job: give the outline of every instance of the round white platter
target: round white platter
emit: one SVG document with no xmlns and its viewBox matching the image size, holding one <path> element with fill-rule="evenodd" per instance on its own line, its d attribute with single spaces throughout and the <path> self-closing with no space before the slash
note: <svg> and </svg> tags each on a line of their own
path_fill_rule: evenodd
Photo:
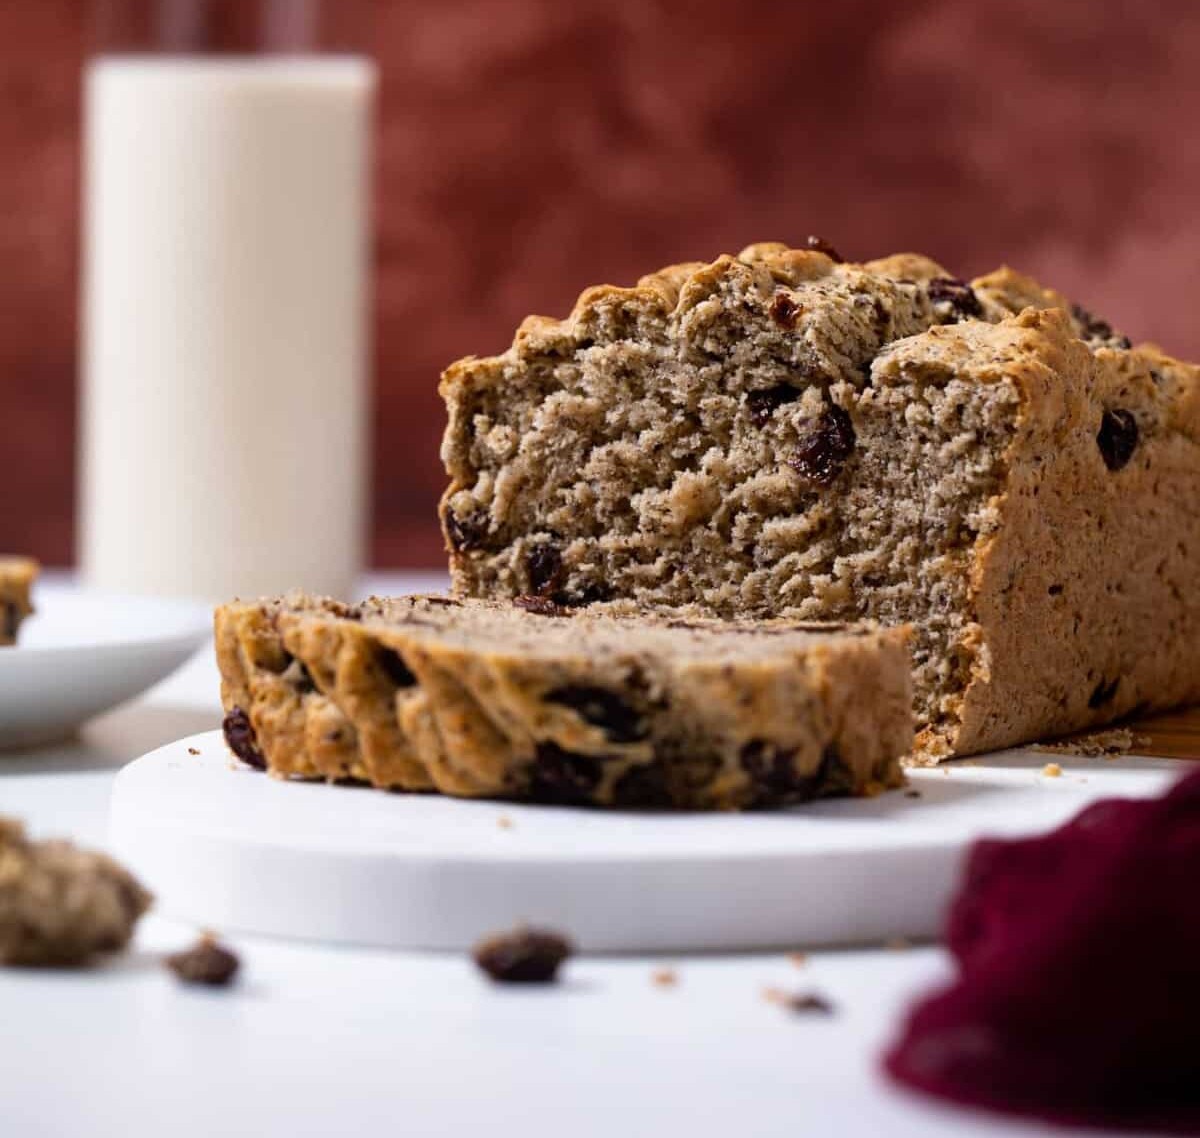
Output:
<svg viewBox="0 0 1200 1138">
<path fill-rule="evenodd" d="M 177 669 L 211 634 L 211 608 L 188 601 L 91 593 L 48 582 L 35 588 L 36 613 L 22 625 L 17 646 L 0 648 L 0 748 L 25 747 L 65 739 L 89 719 L 136 696 Z"/>
<path fill-rule="evenodd" d="M 1164 788 L 1184 764 L 1152 759 L 1090 760 L 1023 751 L 1003 752 L 984 761 L 911 772 L 911 789 L 864 800 L 829 800 L 774 813 L 692 814 L 613 812 L 383 793 L 371 789 L 276 780 L 241 765 L 231 758 L 218 731 L 172 743 L 127 765 L 116 778 L 110 834 L 115 851 L 157 895 L 160 911 L 202 926 L 307 939 L 413 948 L 464 949 L 485 934 L 524 921 L 565 931 L 588 952 L 727 950 L 925 937 L 937 931 L 967 845 L 975 836 L 1024 834 L 1055 826 L 1101 796 L 1147 796 Z M 1061 778 L 1046 777 L 1041 768 L 1055 757 L 1065 769 Z"/>
</svg>

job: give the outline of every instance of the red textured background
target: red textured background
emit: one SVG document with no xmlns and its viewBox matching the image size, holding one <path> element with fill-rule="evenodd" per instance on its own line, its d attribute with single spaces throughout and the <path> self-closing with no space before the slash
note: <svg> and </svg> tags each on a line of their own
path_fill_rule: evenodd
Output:
<svg viewBox="0 0 1200 1138">
<path fill-rule="evenodd" d="M 919 248 L 966 276 L 1006 260 L 1072 293 L 1137 338 L 1154 338 L 1181 355 L 1200 355 L 1195 313 L 1200 292 L 1200 6 L 1189 0 L 1008 0 L 1004 3 L 876 0 L 655 3 L 648 0 L 377 0 L 375 39 L 383 75 L 378 152 L 377 393 L 374 554 L 377 564 L 431 564 L 441 557 L 432 510 L 443 478 L 436 455 L 442 415 L 434 388 L 440 368 L 457 355 L 500 349 L 526 312 L 565 313 L 579 289 L 597 281 L 625 282 L 668 261 L 706 257 L 760 239 L 796 240 L 820 232 L 852 258 Z M 87 37 L 83 0 L 0 4 L 0 545 L 66 564 L 72 555 L 79 66 Z"/>
</svg>

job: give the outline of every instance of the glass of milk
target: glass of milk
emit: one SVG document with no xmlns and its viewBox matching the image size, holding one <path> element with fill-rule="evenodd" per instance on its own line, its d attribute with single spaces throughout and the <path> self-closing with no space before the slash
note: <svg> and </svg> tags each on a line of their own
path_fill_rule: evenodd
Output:
<svg viewBox="0 0 1200 1138">
<path fill-rule="evenodd" d="M 343 46 L 328 29 L 362 6 L 351 0 L 111 0 L 96 7 L 100 46 L 86 74 L 80 497 L 80 562 L 85 583 L 111 590 L 225 599 L 278 593 L 293 588 L 344 596 L 352 592 L 363 558 L 368 397 L 369 135 L 376 76 L 364 55 L 322 49 Z"/>
</svg>

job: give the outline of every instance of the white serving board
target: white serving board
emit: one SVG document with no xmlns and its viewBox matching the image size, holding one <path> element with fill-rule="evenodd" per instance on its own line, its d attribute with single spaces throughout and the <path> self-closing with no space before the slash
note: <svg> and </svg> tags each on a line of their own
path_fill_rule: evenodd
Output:
<svg viewBox="0 0 1200 1138">
<path fill-rule="evenodd" d="M 917 799 L 896 791 L 868 800 L 829 800 L 777 812 L 698 814 L 612 812 L 384 793 L 364 788 L 276 780 L 242 766 L 231 758 L 218 731 L 172 743 L 127 765 L 116 778 L 110 832 L 115 851 L 156 894 L 161 912 L 219 930 L 240 930 L 320 941 L 461 950 L 487 933 L 525 920 L 563 930 L 588 952 L 726 950 L 918 938 L 936 934 L 968 843 L 977 836 L 1025 834 L 1053 827 L 1100 797 L 1156 794 L 1188 763 L 1130 756 L 1113 761 L 1012 750 L 971 763 L 910 772 Z M 1062 778 L 1045 777 L 1041 769 L 1052 759 L 1064 767 Z"/>
</svg>

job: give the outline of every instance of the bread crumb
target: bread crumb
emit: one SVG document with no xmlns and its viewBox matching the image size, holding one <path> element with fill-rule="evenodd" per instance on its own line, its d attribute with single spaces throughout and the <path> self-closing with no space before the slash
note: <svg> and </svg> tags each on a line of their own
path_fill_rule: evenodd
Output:
<svg viewBox="0 0 1200 1138">
<path fill-rule="evenodd" d="M 783 1007 L 792 1012 L 831 1015 L 834 1010 L 833 1005 L 822 995 L 812 992 L 792 994 L 775 987 L 763 988 L 763 998 L 768 1002 Z"/>
<path fill-rule="evenodd" d="M 653 971 L 651 979 L 654 985 L 661 988 L 668 988 L 675 987 L 678 983 L 678 975 L 675 970 L 668 968 L 664 968 Z"/>
<path fill-rule="evenodd" d="M 807 963 L 807 954 L 800 952 L 793 952 L 788 955 L 789 962 L 798 967 L 804 967 Z"/>
<path fill-rule="evenodd" d="M 918 799 L 922 797 L 921 792 L 913 787 L 904 792 L 904 797 L 911 799 Z"/>
<path fill-rule="evenodd" d="M 497 818 L 496 823 L 499 829 L 509 830 L 514 828 L 513 820 L 508 815 L 502 815 Z"/>
<path fill-rule="evenodd" d="M 1042 769 L 1043 776 L 1050 778 L 1057 778 L 1062 776 L 1063 772 L 1063 768 L 1057 763 L 1052 762 L 1045 765 Z"/>
<path fill-rule="evenodd" d="M 186 749 L 190 755 L 195 755 L 197 756 L 201 754 L 200 750 L 190 746 Z"/>
<path fill-rule="evenodd" d="M 193 948 L 164 957 L 165 966 L 183 983 L 203 985 L 210 987 L 226 987 L 232 982 L 240 968 L 240 960 L 236 954 L 220 943 L 211 931 L 203 931 Z"/>
</svg>

